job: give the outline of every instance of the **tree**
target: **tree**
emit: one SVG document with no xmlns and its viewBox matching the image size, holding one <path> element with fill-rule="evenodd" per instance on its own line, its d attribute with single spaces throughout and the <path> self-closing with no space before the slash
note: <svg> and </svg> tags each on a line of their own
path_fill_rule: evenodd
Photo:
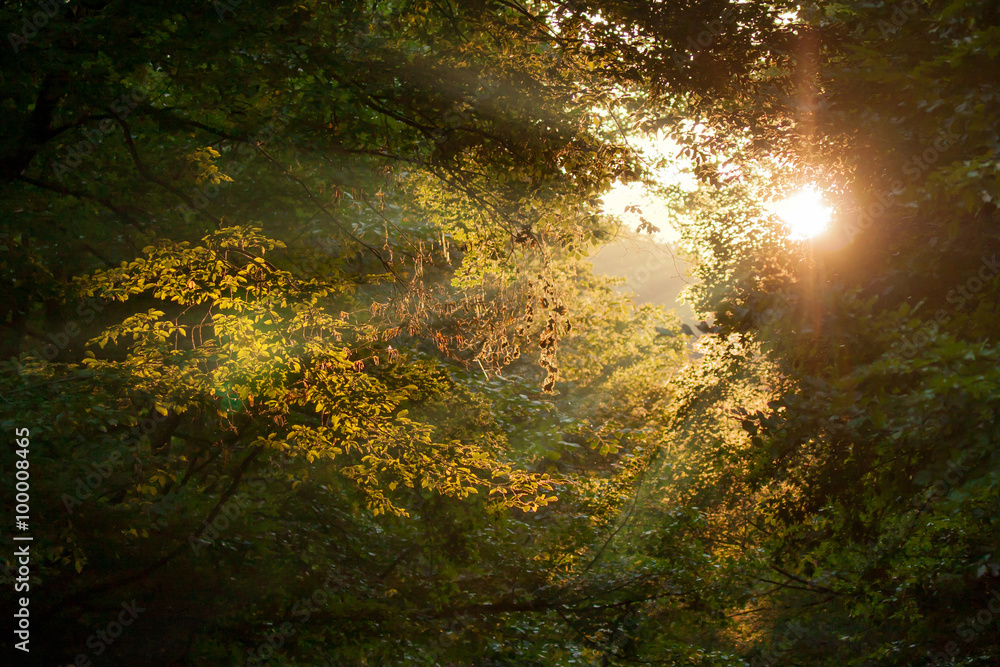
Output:
<svg viewBox="0 0 1000 667">
<path fill-rule="evenodd" d="M 595 615 L 573 585 L 546 603 L 523 597 L 546 578 L 561 552 L 579 550 L 596 534 L 587 513 L 569 511 L 554 524 L 588 526 L 579 537 L 566 527 L 552 543 L 510 553 L 509 542 L 540 531 L 505 512 L 553 503 L 557 480 L 533 458 L 553 443 L 491 416 L 494 404 L 518 403 L 458 372 L 464 362 L 488 374 L 538 348 L 542 358 L 521 358 L 523 391 L 554 390 L 557 377 L 575 366 L 557 363 L 556 348 L 569 331 L 566 297 L 590 282 L 573 262 L 613 226 L 599 215 L 597 196 L 615 177 L 634 178 L 640 166 L 593 107 L 618 94 L 590 54 L 555 39 L 550 28 L 512 6 L 438 6 L 424 3 L 158 4 L 85 3 L 66 6 L 1 57 L 10 90 L 2 151 L 5 268 L 14 285 L 4 304 L 4 424 L 31 422 L 33 464 L 39 468 L 36 511 L 55 520 L 36 530 L 38 628 L 46 658 L 141 662 L 309 660 L 335 646 L 343 660 L 430 658 L 448 649 L 434 638 L 448 614 L 480 614 L 476 635 L 497 633 L 495 617 L 531 608 L 547 613 L 545 656 L 562 644 L 556 610 L 575 598 L 581 614 Z M 599 452 L 560 474 L 558 491 L 573 501 L 578 476 L 591 485 L 577 494 L 611 517 L 643 461 L 620 419 L 597 427 L 583 419 L 573 444 L 596 442 Z M 454 546 L 478 529 L 493 545 L 471 596 L 453 589 L 451 575 L 469 552 Z M 649 339 L 606 354 L 607 364 L 625 369 L 653 350 Z M 126 599 L 139 618 L 121 639 L 103 633 Z M 35 8 L 14 2 L 3 8 L 3 24 L 18 25 Z M 617 322 L 635 332 L 668 323 L 646 311 L 637 323 Z M 523 584 L 512 598 L 497 583 L 513 575 Z M 596 470 L 610 454 L 636 463 Z M 605 341 L 583 322 L 575 334 Z M 570 422 L 544 418 L 550 434 Z M 676 363 L 671 353 L 645 366 Z M 552 404 L 540 396 L 539 418 Z"/>
<path fill-rule="evenodd" d="M 743 149 L 730 149 L 716 159 L 740 165 L 737 178 L 726 184 L 705 176 L 703 190 L 677 203 L 695 208 L 687 238 L 698 248 L 704 283 L 691 293 L 700 309 L 713 313 L 720 332 L 714 345 L 732 378 L 733 364 L 765 364 L 764 396 L 744 397 L 719 392 L 717 372 L 689 378 L 705 415 L 729 413 L 745 435 L 720 439 L 710 448 L 688 444 L 686 458 L 713 462 L 699 469 L 726 481 L 697 502 L 718 520 L 682 539 L 711 539 L 715 566 L 746 583 L 728 595 L 733 627 L 746 639 L 729 643 L 741 656 L 779 664 L 912 664 L 929 659 L 985 665 L 996 652 L 996 635 L 970 619 L 989 604 L 994 556 L 995 473 L 992 374 L 995 337 L 994 206 L 993 150 L 998 136 L 991 105 L 995 86 L 980 76 L 994 49 L 995 9 L 984 3 L 870 5 L 820 5 L 790 27 L 813 42 L 813 58 L 798 58 L 800 115 L 783 135 L 750 126 Z M 758 205 L 812 181 L 820 183 L 839 210 L 834 228 L 825 238 L 807 244 L 791 243 Z M 703 421 L 679 430 L 688 439 L 704 433 Z M 732 545 L 741 549 L 734 568 Z"/>
</svg>

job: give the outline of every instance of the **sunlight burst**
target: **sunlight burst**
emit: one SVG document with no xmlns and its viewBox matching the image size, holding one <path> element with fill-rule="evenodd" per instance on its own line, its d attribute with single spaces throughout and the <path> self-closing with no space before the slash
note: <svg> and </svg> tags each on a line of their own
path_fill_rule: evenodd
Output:
<svg viewBox="0 0 1000 667">
<path fill-rule="evenodd" d="M 767 208 L 781 219 L 789 229 L 790 237 L 795 240 L 803 240 L 811 238 L 823 232 L 827 227 L 831 218 L 832 209 L 824 205 L 822 196 L 812 187 L 802 189 L 790 198 L 771 204 Z"/>
</svg>

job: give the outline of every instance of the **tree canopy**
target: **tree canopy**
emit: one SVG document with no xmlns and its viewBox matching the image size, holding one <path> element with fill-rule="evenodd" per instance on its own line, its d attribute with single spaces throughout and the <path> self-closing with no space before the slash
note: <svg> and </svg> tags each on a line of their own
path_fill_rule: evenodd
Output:
<svg viewBox="0 0 1000 667">
<path fill-rule="evenodd" d="M 499 0 L 64 2 L 9 2 L 0 7 L 3 131 L 0 135 L 0 416 L 7 439 L 1 484 L 10 532 L 3 579 L 30 612 L 30 639 L 8 632 L 3 647 L 26 664 L 125 665 L 992 665 L 1000 653 L 998 408 L 1000 404 L 997 235 L 1000 6 L 989 0 L 794 3 Z M 604 212 L 601 198 L 616 184 L 638 183 L 665 202 L 697 280 L 683 296 L 704 321 L 697 332 L 668 310 L 637 304 L 612 279 L 594 275 L 586 258 L 609 240 L 636 232 Z M 767 204 L 814 187 L 834 210 L 828 231 L 811 239 L 793 239 Z M 694 185 L 660 179 L 665 166 L 690 170 Z M 31 535 L 29 575 L 13 555 Z M 639 144 L 652 136 L 664 153 L 652 158 Z"/>
</svg>

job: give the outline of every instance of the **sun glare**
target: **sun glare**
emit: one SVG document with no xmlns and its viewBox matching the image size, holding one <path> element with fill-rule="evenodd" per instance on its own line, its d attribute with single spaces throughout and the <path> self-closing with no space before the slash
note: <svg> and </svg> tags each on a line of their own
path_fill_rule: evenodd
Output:
<svg viewBox="0 0 1000 667">
<path fill-rule="evenodd" d="M 789 237 L 796 240 L 804 240 L 816 236 L 826 230 L 831 218 L 832 209 L 824 205 L 821 195 L 813 188 L 804 188 L 790 198 L 771 204 L 767 208 L 781 219 L 789 229 Z"/>
</svg>

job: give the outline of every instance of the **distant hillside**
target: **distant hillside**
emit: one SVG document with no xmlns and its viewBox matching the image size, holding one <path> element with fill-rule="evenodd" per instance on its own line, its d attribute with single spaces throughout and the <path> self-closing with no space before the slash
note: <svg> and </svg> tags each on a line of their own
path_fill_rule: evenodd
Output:
<svg viewBox="0 0 1000 667">
<path fill-rule="evenodd" d="M 646 237 L 631 235 L 617 240 L 603 247 L 590 258 L 596 274 L 623 277 L 627 280 L 623 289 L 635 294 L 636 302 L 662 305 L 675 311 L 682 321 L 693 325 L 697 320 L 690 306 L 677 301 L 679 293 L 695 280 L 689 274 L 691 266 L 683 257 L 680 251 L 666 244 L 656 242 Z"/>
</svg>

